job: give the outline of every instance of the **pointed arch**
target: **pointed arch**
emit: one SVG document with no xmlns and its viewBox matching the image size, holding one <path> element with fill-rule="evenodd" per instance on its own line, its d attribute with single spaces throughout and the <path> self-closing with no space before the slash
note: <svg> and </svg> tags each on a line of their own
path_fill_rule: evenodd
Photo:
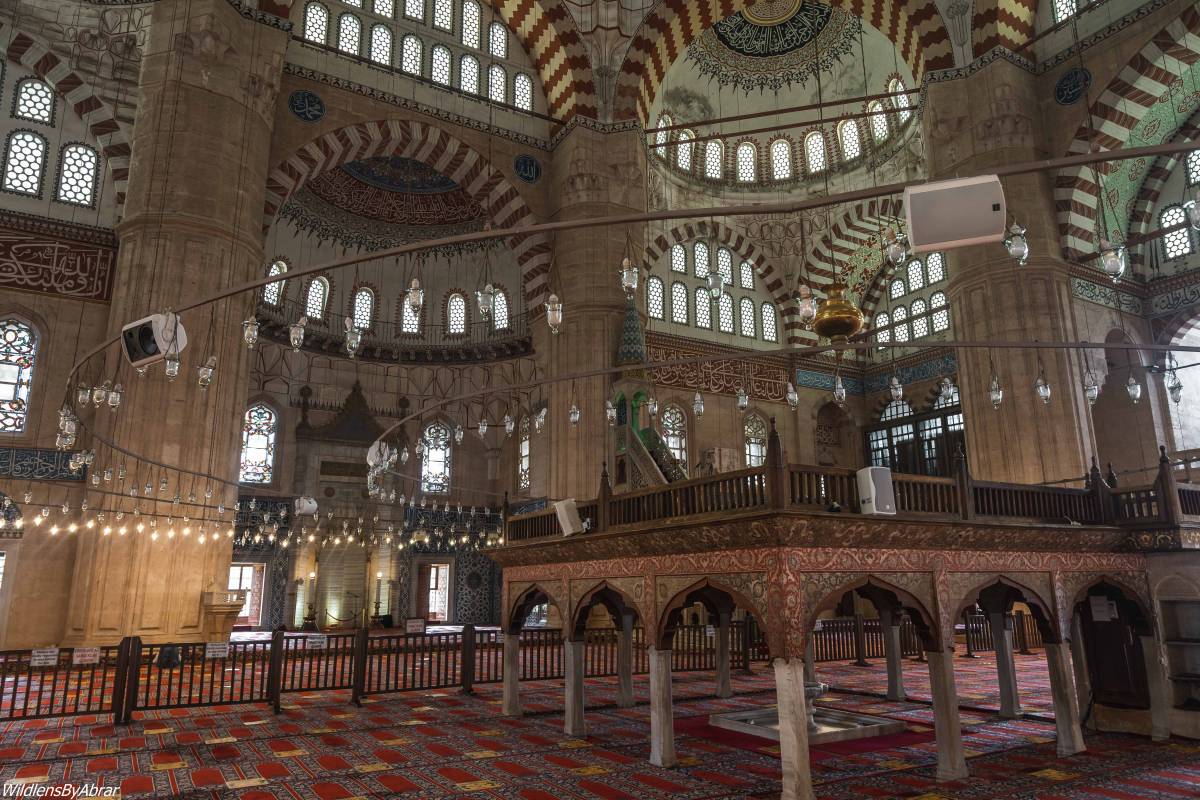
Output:
<svg viewBox="0 0 1200 800">
<path fill-rule="evenodd" d="M 677 592 L 668 600 L 660 606 L 653 633 L 647 624 L 647 641 L 653 641 L 658 649 L 671 649 L 668 635 L 674 632 L 672 624 L 673 616 L 683 608 L 689 596 L 699 594 L 704 598 L 700 601 L 708 603 L 708 599 L 716 599 L 722 594 L 726 596 L 733 606 L 742 610 L 753 617 L 760 628 L 768 633 L 768 640 L 772 656 L 777 654 L 775 637 L 771 635 L 772 630 L 769 626 L 768 611 L 765 597 L 757 601 L 722 579 L 720 575 L 703 577 L 687 587 Z"/>
</svg>

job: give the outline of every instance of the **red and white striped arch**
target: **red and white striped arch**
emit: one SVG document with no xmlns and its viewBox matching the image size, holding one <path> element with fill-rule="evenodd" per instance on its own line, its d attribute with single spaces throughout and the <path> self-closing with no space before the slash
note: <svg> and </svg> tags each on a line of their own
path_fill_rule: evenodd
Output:
<svg viewBox="0 0 1200 800">
<path fill-rule="evenodd" d="M 129 134 L 116 117 L 114 109 L 98 95 L 90 84 L 49 48 L 45 41 L 33 34 L 14 28 L 9 21 L 0 20 L 0 37 L 7 37 L 5 55 L 9 61 L 19 64 L 46 81 L 82 120 L 97 144 L 111 174 L 118 208 L 124 204 L 127 189 L 131 148 Z"/>
<path fill-rule="evenodd" d="M 476 151 L 460 140 L 441 129 L 423 122 L 390 120 L 355 124 L 326 134 L 306 144 L 273 169 L 268 176 L 263 228 L 267 231 L 285 202 L 308 181 L 318 175 L 353 161 L 380 156 L 399 156 L 420 161 L 453 180 L 487 212 L 493 225 L 499 229 L 534 224 L 535 218 L 527 203 L 514 186 Z M 528 308 L 537 308 L 548 292 L 548 276 L 551 251 L 549 239 L 543 233 L 509 237 L 508 243 L 522 270 L 524 294 Z"/>
<path fill-rule="evenodd" d="M 551 116 L 567 119 L 579 115 L 595 118 L 598 114 L 596 94 L 589 57 L 574 19 L 561 0 L 486 0 L 517 35 L 539 72 Z"/>
<path fill-rule="evenodd" d="M 1094 147 L 1097 152 L 1122 148 L 1140 119 L 1165 95 L 1169 94 L 1171 84 L 1200 59 L 1200 9 L 1192 4 L 1154 36 L 1117 75 L 1092 104 L 1089 114 L 1095 126 L 1094 133 L 1085 118 L 1068 150 L 1068 154 L 1089 153 Z M 1095 251 L 1095 224 L 1099 193 L 1091 166 L 1060 170 L 1055 180 L 1055 197 L 1063 256 L 1069 260 L 1081 260 Z"/>
<path fill-rule="evenodd" d="M 843 272 L 847 261 L 862 249 L 868 247 L 880 248 L 883 234 L 895 224 L 894 220 L 903 216 L 903 202 L 897 198 L 883 197 L 858 202 L 848 207 L 840 217 L 835 220 L 826 234 L 815 241 L 813 250 L 815 262 L 809 264 L 808 271 L 813 287 L 824 289 L 833 279 L 832 265 L 841 262 Z M 876 275 L 862 292 L 861 306 L 864 313 L 868 313 L 876 307 L 882 295 L 880 275 Z"/>
<path fill-rule="evenodd" d="M 1037 0 L 978 0 L 971 24 L 974 57 L 980 57 L 998 46 L 1014 51 L 1034 36 Z"/>
<path fill-rule="evenodd" d="M 650 108 L 666 73 L 694 39 L 715 23 L 749 5 L 745 0 L 660 0 L 642 22 L 635 34 L 617 78 L 614 115 L 618 119 L 639 119 L 647 124 Z M 934 0 L 831 0 L 833 5 L 861 18 L 893 41 L 918 82 L 926 69 L 936 70 L 953 67 L 953 53 L 950 39 Z"/>
<path fill-rule="evenodd" d="M 1153 213 L 1159 203 L 1163 188 L 1172 173 L 1180 164 L 1183 157 L 1176 155 L 1165 155 L 1157 158 L 1148 171 L 1131 209 L 1128 230 L 1131 236 L 1145 235 L 1159 227 Z M 1200 111 L 1198 111 L 1180 127 L 1171 141 L 1195 141 L 1200 134 Z M 1130 257 L 1132 265 L 1139 268 L 1145 265 L 1147 261 L 1148 248 L 1158 245 L 1159 239 L 1152 243 L 1130 247 Z"/>
</svg>

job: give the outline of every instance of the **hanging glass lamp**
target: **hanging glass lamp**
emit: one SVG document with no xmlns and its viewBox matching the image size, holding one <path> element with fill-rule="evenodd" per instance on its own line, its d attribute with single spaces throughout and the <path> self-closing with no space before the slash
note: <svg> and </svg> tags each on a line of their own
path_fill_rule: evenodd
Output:
<svg viewBox="0 0 1200 800">
<path fill-rule="evenodd" d="M 1089 369 L 1085 374 L 1083 385 L 1085 397 L 1090 405 L 1094 405 L 1097 401 L 1100 393 L 1100 386 L 1094 373 Z"/>
<path fill-rule="evenodd" d="M 1030 249 L 1026 234 L 1026 228 L 1014 222 L 1003 242 L 1008 254 L 1022 266 L 1026 264 L 1030 253 Z"/>
<path fill-rule="evenodd" d="M 1131 373 L 1126 384 L 1126 390 L 1133 404 L 1138 404 L 1142 396 L 1143 387 Z"/>
<path fill-rule="evenodd" d="M 563 319 L 563 305 L 558 296 L 552 293 L 545 304 L 546 319 L 549 327 L 552 334 L 556 335 L 559 333 Z"/>
</svg>

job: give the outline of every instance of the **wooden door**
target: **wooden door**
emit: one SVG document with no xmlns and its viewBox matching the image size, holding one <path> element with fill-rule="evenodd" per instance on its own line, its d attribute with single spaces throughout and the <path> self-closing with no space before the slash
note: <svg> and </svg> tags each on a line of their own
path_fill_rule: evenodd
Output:
<svg viewBox="0 0 1200 800">
<path fill-rule="evenodd" d="M 1149 708 L 1150 702 L 1146 668 L 1140 638 L 1128 623 L 1119 617 L 1110 621 L 1093 621 L 1090 603 L 1087 597 L 1079 605 L 1086 656 L 1094 701 L 1108 706 L 1143 709 Z"/>
<path fill-rule="evenodd" d="M 428 619 L 429 611 L 429 600 L 432 570 L 436 568 L 433 564 L 421 564 L 418 568 L 416 592 L 416 617 Z"/>
</svg>

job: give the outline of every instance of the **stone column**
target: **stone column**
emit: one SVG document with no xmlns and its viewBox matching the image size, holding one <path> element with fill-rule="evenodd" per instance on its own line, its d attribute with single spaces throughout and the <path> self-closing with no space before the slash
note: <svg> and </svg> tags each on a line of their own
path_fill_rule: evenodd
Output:
<svg viewBox="0 0 1200 800">
<path fill-rule="evenodd" d="M 804 679 L 806 683 L 817 683 L 818 681 L 815 670 L 815 658 L 813 638 L 814 632 L 810 631 L 806 640 L 804 650 Z"/>
<path fill-rule="evenodd" d="M 1013 651 L 1013 641 L 1012 618 L 1002 612 L 989 612 L 989 619 L 993 637 L 997 669 L 997 676 L 1000 694 L 1000 716 L 1004 718 L 1016 718 L 1022 715 L 1018 692 Z"/>
<path fill-rule="evenodd" d="M 586 643 L 582 641 L 567 640 L 563 642 L 564 652 L 565 688 L 564 731 L 569 736 L 586 736 L 584 692 L 584 672 Z"/>
<path fill-rule="evenodd" d="M 887 699 L 894 701 L 903 701 L 907 698 L 904 683 L 901 636 L 901 630 L 898 616 L 893 609 L 880 609 L 880 623 L 883 636 L 888 678 Z"/>
<path fill-rule="evenodd" d="M 718 623 L 716 627 L 715 658 L 716 664 L 716 697 L 721 698 L 727 698 L 732 696 L 731 678 L 730 625 L 730 612 L 723 611 L 718 614 Z"/>
<path fill-rule="evenodd" d="M 1164 741 L 1170 737 L 1170 717 L 1172 706 L 1172 690 L 1168 680 L 1161 645 L 1155 636 L 1141 636 L 1141 641 L 1146 670 L 1151 706 L 1151 738 L 1155 741 Z"/>
<path fill-rule="evenodd" d="M 1069 646 L 1064 643 L 1044 643 L 1055 715 L 1057 738 L 1057 752 L 1059 756 L 1070 756 L 1086 750 L 1080 723 L 1080 714 L 1071 671 Z"/>
<path fill-rule="evenodd" d="M 520 644 L 519 633 L 504 633 L 503 638 L 503 670 L 502 715 L 517 717 L 522 715 L 519 678 L 520 672 Z"/>
<path fill-rule="evenodd" d="M 805 674 L 804 663 L 795 659 L 790 661 L 777 657 L 773 662 L 776 680 L 779 726 L 782 779 L 781 800 L 811 800 L 814 796 L 811 778 L 808 739 L 808 719 L 805 692 Z"/>
<path fill-rule="evenodd" d="M 954 676 L 954 662 L 952 650 L 947 649 L 937 652 L 930 651 L 926 653 L 930 676 L 932 704 L 935 717 L 935 733 L 937 745 L 937 779 L 942 781 L 955 780 L 967 777 L 968 772 L 962 743 L 958 701 Z"/>
<path fill-rule="evenodd" d="M 651 722 L 650 763 L 660 767 L 673 767 L 677 765 L 674 736 L 671 676 L 672 658 L 672 651 L 648 647 L 649 671 L 649 685 L 651 709 Z"/>
<path fill-rule="evenodd" d="M 1077 706 L 1081 711 L 1089 707 L 1091 698 L 1091 688 L 1080 618 L 1079 613 L 1074 613 L 1072 617 L 1070 647 L 1071 658 L 1074 674 L 1074 684 L 1077 700 Z M 1089 719 L 1089 726 L 1095 724 Z"/>
<path fill-rule="evenodd" d="M 630 613 L 622 613 L 618 633 L 617 656 L 617 680 L 618 684 L 617 705 L 621 708 L 629 708 L 635 705 L 633 685 L 633 635 L 634 615 Z"/>
</svg>

